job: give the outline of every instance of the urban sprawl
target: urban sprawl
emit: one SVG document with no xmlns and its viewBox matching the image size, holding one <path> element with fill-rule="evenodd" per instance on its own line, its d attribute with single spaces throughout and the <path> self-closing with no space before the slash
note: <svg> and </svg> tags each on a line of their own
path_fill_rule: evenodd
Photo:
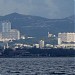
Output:
<svg viewBox="0 0 75 75">
<path fill-rule="evenodd" d="M 16 43 L 15 42 L 15 46 L 12 48 L 16 48 L 21 47 L 19 48 L 23 47 L 32 48 L 34 47 L 42 49 L 43 48 L 75 48 L 75 33 L 73 32 L 68 32 L 64 33 L 66 32 L 62 33 L 59 32 L 57 38 L 58 44 L 54 45 L 48 43 L 48 44 L 44 42 L 46 41 L 42 39 L 38 41 L 38 43 L 32 45 L 28 44 Z M 5 44 L 3 46 L 4 50 L 6 48 L 10 48 L 9 44 L 8 43 L 9 42 L 13 41 L 12 42 L 15 40 L 19 40 L 21 39 L 25 40 L 25 36 L 21 35 L 20 31 L 16 29 L 12 29 L 11 26 L 11 22 L 7 21 L 9 22 L 5 21 L 7 22 L 3 22 L 1 23 L 0 34 L 0 42 L 7 43 Z M 48 38 L 52 37 L 56 37 L 56 35 L 54 35 L 49 32 L 48 33 Z"/>
</svg>

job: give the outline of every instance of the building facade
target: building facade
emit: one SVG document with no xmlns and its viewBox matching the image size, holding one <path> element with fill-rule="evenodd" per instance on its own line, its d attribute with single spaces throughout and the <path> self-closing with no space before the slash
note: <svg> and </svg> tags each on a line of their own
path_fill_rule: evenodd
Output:
<svg viewBox="0 0 75 75">
<path fill-rule="evenodd" d="M 2 32 L 10 32 L 11 28 L 11 23 L 9 22 L 3 22 L 2 25 Z"/>
<path fill-rule="evenodd" d="M 42 40 L 40 40 L 39 45 L 40 48 L 44 48 L 44 41 Z"/>
<path fill-rule="evenodd" d="M 58 36 L 58 41 L 60 44 L 63 43 L 75 43 L 75 33 L 59 33 Z"/>
<path fill-rule="evenodd" d="M 11 29 L 11 23 L 9 22 L 3 22 L 2 25 L 2 31 L 0 35 L 1 40 L 4 41 L 15 40 L 19 40 L 20 38 L 20 34 L 19 30 L 13 29 Z"/>
</svg>

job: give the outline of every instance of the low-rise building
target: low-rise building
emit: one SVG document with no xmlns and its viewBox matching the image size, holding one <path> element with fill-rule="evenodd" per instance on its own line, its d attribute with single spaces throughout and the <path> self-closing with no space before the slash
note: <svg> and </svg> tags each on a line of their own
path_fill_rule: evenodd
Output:
<svg viewBox="0 0 75 75">
<path fill-rule="evenodd" d="M 39 48 L 39 44 L 33 44 L 33 47 Z"/>
<path fill-rule="evenodd" d="M 50 34 L 48 31 L 48 38 L 52 37 L 53 34 Z"/>
</svg>

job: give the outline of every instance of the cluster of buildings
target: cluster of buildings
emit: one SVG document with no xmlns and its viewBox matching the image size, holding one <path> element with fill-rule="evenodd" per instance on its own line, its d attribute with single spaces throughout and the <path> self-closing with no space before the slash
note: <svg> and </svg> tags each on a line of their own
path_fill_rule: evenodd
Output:
<svg viewBox="0 0 75 75">
<path fill-rule="evenodd" d="M 39 48 L 46 48 L 44 47 L 48 48 L 52 48 L 50 47 L 55 48 L 74 48 L 75 50 L 75 33 L 73 32 L 74 33 L 70 32 L 71 33 L 68 32 L 66 33 L 58 33 L 58 45 L 54 45 L 54 46 L 50 44 L 45 44 L 44 40 L 40 40 L 39 44 Z M 53 35 L 54 38 L 55 36 L 56 35 L 51 34 L 48 32 L 48 37 L 52 37 L 52 35 Z M 37 43 L 36 46 L 37 47 L 38 47 Z"/>
<path fill-rule="evenodd" d="M 0 41 L 4 41 L 15 40 L 19 40 L 20 38 L 20 31 L 15 29 L 11 29 L 11 23 L 9 22 L 4 22 L 0 23 L 1 24 L 0 27 Z"/>
<path fill-rule="evenodd" d="M 42 48 L 49 47 L 62 48 L 75 48 L 75 33 L 58 33 L 58 45 L 52 46 L 54 45 L 48 44 L 45 45 L 45 44 L 44 40 L 40 40 L 39 43 L 40 44 L 33 44 L 33 46 L 29 45 L 24 44 L 26 45 L 18 44 L 18 45 L 22 46 L 31 47 Z M 0 41 L 4 41 L 2 42 L 6 41 L 19 40 L 20 38 L 25 39 L 25 37 L 24 36 L 20 36 L 20 31 L 16 29 L 12 29 L 11 27 L 11 23 L 7 21 L 5 22 L 0 23 L 0 27 L 1 25 L 0 30 Z M 57 37 L 55 35 L 51 34 L 48 32 L 48 38 L 53 37 Z M 33 37 L 28 37 L 31 38 Z"/>
<path fill-rule="evenodd" d="M 55 48 L 74 48 L 75 50 L 75 33 L 73 32 L 68 32 L 66 33 L 58 33 L 58 45 L 50 46 L 52 45 L 47 44 L 46 46 L 52 47 Z M 48 31 L 48 38 L 53 36 L 54 37 L 56 36 L 52 34 L 51 35 Z"/>
<path fill-rule="evenodd" d="M 45 47 L 45 43 L 44 40 L 40 40 L 39 43 L 40 44 L 33 44 L 33 47 L 40 48 L 41 48 L 41 49 Z"/>
<path fill-rule="evenodd" d="M 44 47 L 45 49 L 45 44 L 44 40 L 40 40 L 39 43 L 31 45 L 27 44 L 16 43 L 15 46 L 15 48 L 19 48 L 20 46 L 20 48 L 24 47 L 29 48 L 34 48 L 32 47 L 37 48 L 43 49 Z"/>
<path fill-rule="evenodd" d="M 42 49 L 47 48 L 74 48 L 75 50 L 75 33 L 58 33 L 58 44 L 57 45 L 47 44 L 46 44 L 44 40 L 40 40 L 39 43 L 38 43 L 31 45 L 27 44 L 23 44 L 19 43 L 15 44 L 15 48 L 24 47 L 29 48 L 33 48 L 33 47 Z M 50 35 L 50 37 L 51 37 L 51 36 Z"/>
</svg>

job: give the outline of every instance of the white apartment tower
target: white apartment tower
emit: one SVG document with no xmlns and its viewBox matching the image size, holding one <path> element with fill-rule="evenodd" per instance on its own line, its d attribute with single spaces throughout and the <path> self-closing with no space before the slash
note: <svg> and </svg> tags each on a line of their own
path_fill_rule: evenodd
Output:
<svg viewBox="0 0 75 75">
<path fill-rule="evenodd" d="M 42 40 L 40 40 L 39 45 L 40 48 L 44 48 L 44 41 Z"/>
<path fill-rule="evenodd" d="M 19 30 L 13 29 L 11 29 L 11 23 L 6 21 L 7 22 L 3 22 L 2 25 L 1 29 L 2 31 L 0 34 L 0 40 L 8 41 L 11 40 L 19 40 L 20 38 L 20 34 Z"/>
<path fill-rule="evenodd" d="M 2 25 L 2 32 L 10 32 L 11 28 L 11 23 L 9 22 L 3 22 Z"/>
</svg>

